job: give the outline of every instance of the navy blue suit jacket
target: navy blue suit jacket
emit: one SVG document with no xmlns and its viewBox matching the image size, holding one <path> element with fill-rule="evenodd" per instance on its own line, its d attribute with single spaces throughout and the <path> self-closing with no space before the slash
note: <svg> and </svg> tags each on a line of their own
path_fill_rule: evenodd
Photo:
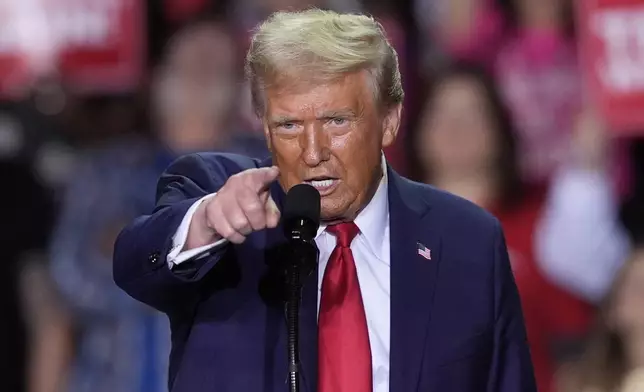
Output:
<svg viewBox="0 0 644 392">
<path fill-rule="evenodd" d="M 431 187 L 409 181 L 389 169 L 389 196 L 391 244 L 391 311 L 390 392 L 532 392 L 536 390 L 518 292 L 510 269 L 503 233 L 497 220 L 471 203 Z M 241 245 L 229 245 L 207 257 L 184 265 L 177 271 L 168 269 L 166 257 L 172 245 L 172 237 L 190 206 L 200 198 L 219 189 L 231 175 L 247 169 L 271 164 L 236 155 L 204 153 L 184 157 L 172 164 L 160 180 L 157 195 L 157 206 L 152 214 L 138 218 L 123 230 L 116 242 L 113 267 L 115 282 L 133 297 L 167 314 L 172 328 L 172 348 L 169 385 L 172 392 L 286 392 L 287 360 L 285 316 L 271 265 L 276 256 L 274 252 L 284 241 L 281 227 L 255 232 Z M 317 378 L 317 274 L 313 273 L 304 284 L 301 310 L 301 330 L 302 392 L 316 392 Z M 285 194 L 275 182 L 271 187 L 271 193 L 279 207 Z M 418 242 L 431 249 L 431 261 L 418 255 Z"/>
</svg>

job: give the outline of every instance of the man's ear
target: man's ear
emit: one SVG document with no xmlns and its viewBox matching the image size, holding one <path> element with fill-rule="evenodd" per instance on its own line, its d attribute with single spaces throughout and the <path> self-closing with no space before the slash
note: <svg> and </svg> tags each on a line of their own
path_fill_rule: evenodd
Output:
<svg viewBox="0 0 644 392">
<path fill-rule="evenodd" d="M 383 127 L 382 146 L 387 147 L 393 144 L 397 137 L 401 122 L 402 104 L 397 104 L 397 105 L 390 107 L 384 117 L 383 122 Z"/>
</svg>

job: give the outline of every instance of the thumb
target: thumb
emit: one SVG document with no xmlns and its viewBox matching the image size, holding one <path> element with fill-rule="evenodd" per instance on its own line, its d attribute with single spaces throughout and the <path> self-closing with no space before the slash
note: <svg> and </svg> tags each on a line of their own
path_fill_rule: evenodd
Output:
<svg viewBox="0 0 644 392">
<path fill-rule="evenodd" d="M 279 169 L 275 166 L 270 167 L 266 167 L 262 168 L 254 169 L 251 174 L 252 178 L 252 182 L 255 187 L 255 191 L 260 192 L 268 187 L 271 183 L 275 181 L 279 175 Z"/>
<path fill-rule="evenodd" d="M 281 214 L 278 207 L 271 196 L 269 196 L 265 204 L 266 218 L 266 224 L 268 228 L 274 228 L 278 226 Z"/>
</svg>

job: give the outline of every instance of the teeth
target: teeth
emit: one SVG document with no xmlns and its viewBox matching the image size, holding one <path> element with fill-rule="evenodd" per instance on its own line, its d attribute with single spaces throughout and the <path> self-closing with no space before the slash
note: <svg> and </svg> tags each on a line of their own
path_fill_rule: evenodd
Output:
<svg viewBox="0 0 644 392">
<path fill-rule="evenodd" d="M 315 187 L 316 188 L 324 188 L 329 187 L 332 185 L 333 185 L 334 180 L 330 179 L 326 180 L 315 180 L 309 181 L 309 184 Z"/>
</svg>

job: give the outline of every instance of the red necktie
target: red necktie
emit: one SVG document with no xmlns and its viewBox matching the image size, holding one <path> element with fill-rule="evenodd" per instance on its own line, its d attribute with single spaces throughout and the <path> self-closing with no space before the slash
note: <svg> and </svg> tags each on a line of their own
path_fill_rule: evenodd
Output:
<svg viewBox="0 0 644 392">
<path fill-rule="evenodd" d="M 318 392 L 372 392 L 372 376 L 371 353 L 365 313 L 353 255 L 349 245 L 359 231 L 358 227 L 352 222 L 329 226 L 326 231 L 336 236 L 337 244 L 330 257 L 324 273 L 320 304 L 318 338 Z"/>
</svg>

